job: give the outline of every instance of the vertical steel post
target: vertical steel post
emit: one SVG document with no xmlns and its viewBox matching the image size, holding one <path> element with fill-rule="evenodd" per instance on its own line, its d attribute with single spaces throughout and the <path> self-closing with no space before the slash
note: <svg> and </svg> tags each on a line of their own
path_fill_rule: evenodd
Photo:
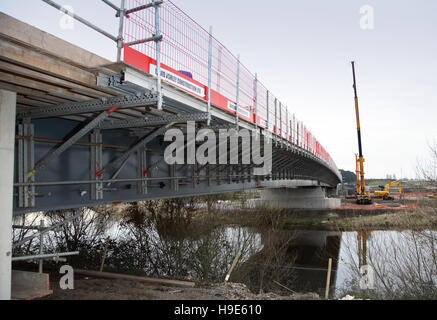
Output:
<svg viewBox="0 0 437 320">
<path fill-rule="evenodd" d="M 279 114 L 280 130 L 281 128 L 280 133 L 280 138 L 281 146 L 282 148 L 283 134 L 282 117 L 282 104 L 283 103 L 279 102 Z"/>
<path fill-rule="evenodd" d="M 271 130 L 270 129 L 270 124 L 269 107 L 269 92 L 267 89 L 266 96 L 266 103 L 267 115 L 266 119 L 267 123 L 267 131 Z"/>
<path fill-rule="evenodd" d="M 119 12 L 120 16 L 119 25 L 119 32 L 117 40 L 117 61 L 118 63 L 121 62 L 121 53 L 124 45 L 123 32 L 124 25 L 125 9 L 125 0 L 121 0 L 120 10 Z"/>
<path fill-rule="evenodd" d="M 42 231 L 44 230 L 45 224 L 43 219 L 41 219 L 40 222 L 39 232 L 41 232 L 40 235 L 40 240 L 39 255 L 42 255 L 43 253 L 44 235 L 44 234 Z M 43 273 L 43 259 L 39 259 L 39 273 Z"/>
<path fill-rule="evenodd" d="M 137 152 L 138 173 L 138 176 L 142 178 L 147 178 L 148 173 L 149 175 L 149 171 L 147 168 L 147 152 L 145 148 L 143 149 L 139 149 Z M 148 193 L 148 184 L 146 180 L 143 180 L 138 182 L 138 193 L 143 195 Z"/>
<path fill-rule="evenodd" d="M 255 73 L 254 90 L 254 95 L 255 113 L 255 130 L 258 134 L 258 109 L 257 92 L 258 82 L 257 73 Z"/>
<path fill-rule="evenodd" d="M 90 136 L 90 140 L 92 144 L 90 147 L 90 180 L 102 180 L 102 176 L 97 174 L 102 168 L 103 161 L 103 157 L 102 155 L 103 151 L 102 144 L 103 143 L 101 131 L 98 129 L 94 129 Z M 101 183 L 91 184 L 91 191 L 90 195 L 92 200 L 103 200 L 103 184 Z"/>
<path fill-rule="evenodd" d="M 287 132 L 285 133 L 287 133 L 286 137 L 287 143 L 287 148 L 288 150 L 289 138 L 289 123 L 288 118 L 289 120 L 288 115 L 288 107 L 286 107 L 286 126 L 287 130 L 286 128 Z"/>
<path fill-rule="evenodd" d="M 1 161 L 0 172 L 0 260 L 0 300 L 10 300 L 11 296 L 11 280 L 12 236 L 12 224 L 14 168 L 14 158 L 16 111 L 16 93 L 4 90 L 0 90 L 0 157 Z"/>
<path fill-rule="evenodd" d="M 209 127 L 211 120 L 211 95 L 212 75 L 212 43 L 213 41 L 212 36 L 213 28 L 214 27 L 210 26 L 209 36 L 209 40 L 208 61 L 208 94 L 207 92 L 208 98 L 208 104 L 207 109 L 208 117 L 207 124 Z"/>
<path fill-rule="evenodd" d="M 34 177 L 27 178 L 26 173 L 30 171 L 34 166 L 34 142 L 33 138 L 34 134 L 34 128 L 29 118 L 24 118 L 22 124 L 18 125 L 18 135 L 22 137 L 18 142 L 18 153 L 17 157 L 18 163 L 18 181 L 23 183 L 26 182 L 34 182 Z M 18 188 L 18 206 L 22 208 L 35 207 L 35 186 L 25 186 Z"/>
<path fill-rule="evenodd" d="M 160 38 L 161 34 L 160 25 L 160 3 L 155 4 L 155 36 L 157 37 L 156 44 L 156 51 L 157 73 L 157 84 L 158 100 L 158 104 L 157 106 L 158 110 L 162 110 L 163 102 L 161 79 L 161 43 L 162 39 Z"/>
<path fill-rule="evenodd" d="M 292 125 L 293 129 L 294 135 L 293 143 L 296 144 L 297 139 L 295 138 L 297 137 L 296 124 L 295 114 L 293 114 L 293 127 Z"/>
<path fill-rule="evenodd" d="M 277 115 L 277 101 L 276 97 L 274 101 L 275 109 L 275 141 L 277 141 L 278 130 Z"/>
<path fill-rule="evenodd" d="M 222 54 L 223 48 L 222 46 L 219 46 L 218 51 L 218 56 L 217 69 L 218 67 L 217 74 L 217 91 L 219 92 L 221 88 L 221 74 L 222 70 L 221 68 L 222 62 L 222 58 L 223 52 Z"/>
<path fill-rule="evenodd" d="M 240 79 L 240 55 L 238 55 L 237 58 L 237 70 L 236 89 L 236 126 L 237 132 L 239 129 L 239 97 Z"/>
</svg>

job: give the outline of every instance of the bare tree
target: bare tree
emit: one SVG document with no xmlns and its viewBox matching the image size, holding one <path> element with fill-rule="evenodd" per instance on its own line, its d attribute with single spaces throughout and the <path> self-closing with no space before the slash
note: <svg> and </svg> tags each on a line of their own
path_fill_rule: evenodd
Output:
<svg viewBox="0 0 437 320">
<path fill-rule="evenodd" d="M 429 158 L 425 160 L 418 160 L 416 167 L 416 173 L 419 178 L 434 186 L 437 185 L 437 141 L 434 141 L 434 143 L 428 145 L 429 151 Z"/>
</svg>

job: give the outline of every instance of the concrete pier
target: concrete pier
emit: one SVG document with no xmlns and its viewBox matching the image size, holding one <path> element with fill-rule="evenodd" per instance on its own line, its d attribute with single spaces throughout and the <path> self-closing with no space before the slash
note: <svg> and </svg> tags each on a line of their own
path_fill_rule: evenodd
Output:
<svg viewBox="0 0 437 320">
<path fill-rule="evenodd" d="M 274 208 L 297 209 L 323 209 L 341 206 L 341 200 L 338 198 L 326 198 L 326 189 L 318 186 L 312 186 L 314 187 L 294 188 L 264 189 L 261 193 L 261 199 L 256 200 L 256 206 L 263 207 Z"/>
<path fill-rule="evenodd" d="M 4 90 L 0 90 L 0 157 L 1 161 L 0 172 L 0 300 L 10 300 L 11 296 L 11 276 L 12 240 L 12 221 L 13 199 L 14 152 L 15 134 L 16 98 L 16 93 Z"/>
</svg>

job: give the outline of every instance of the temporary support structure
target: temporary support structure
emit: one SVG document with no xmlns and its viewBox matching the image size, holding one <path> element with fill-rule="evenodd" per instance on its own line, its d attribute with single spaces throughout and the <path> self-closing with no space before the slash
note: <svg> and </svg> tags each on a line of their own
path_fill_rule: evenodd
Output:
<svg viewBox="0 0 437 320">
<path fill-rule="evenodd" d="M 117 62 L 121 61 L 122 50 L 125 46 L 129 47 L 135 45 L 152 41 L 156 43 L 157 79 L 157 88 L 158 97 L 157 106 L 158 110 L 162 110 L 163 101 L 161 77 L 161 44 L 162 38 L 160 26 L 160 5 L 164 2 L 161 0 L 153 0 L 151 3 L 126 10 L 125 5 L 125 0 L 121 0 L 120 8 L 108 0 L 101 0 L 112 8 L 117 12 L 116 16 L 119 17 L 119 31 L 118 36 L 114 36 L 91 23 L 51 0 L 41 0 L 48 4 L 98 32 L 117 43 Z M 126 43 L 123 38 L 124 26 L 124 20 L 129 14 L 148 9 L 153 7 L 155 10 L 155 34 L 149 37 Z"/>
</svg>

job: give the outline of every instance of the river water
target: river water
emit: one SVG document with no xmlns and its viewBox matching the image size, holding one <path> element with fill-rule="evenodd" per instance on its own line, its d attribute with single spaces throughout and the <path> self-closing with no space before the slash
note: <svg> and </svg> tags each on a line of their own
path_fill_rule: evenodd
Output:
<svg viewBox="0 0 437 320">
<path fill-rule="evenodd" d="M 401 231 L 343 232 L 332 231 L 256 229 L 236 225 L 219 227 L 164 225 L 155 222 L 138 225 L 127 224 L 116 221 L 100 229 L 83 223 L 69 229 L 69 233 L 62 230 L 45 239 L 45 252 L 79 249 L 84 260 L 76 260 L 90 268 L 98 268 L 106 237 L 111 239 L 105 266 L 106 271 L 135 273 L 161 277 L 190 278 L 205 282 L 222 282 L 239 251 L 241 254 L 230 281 L 245 283 L 254 293 L 276 291 L 316 292 L 324 296 L 329 258 L 333 259 L 330 287 L 330 298 L 340 298 L 348 294 L 384 299 L 428 299 L 437 297 L 437 231 Z M 80 243 L 77 247 L 61 247 L 64 240 L 63 233 L 73 235 L 78 230 L 82 232 L 78 238 Z M 368 266 L 367 276 L 361 275 L 362 266 Z"/>
</svg>

